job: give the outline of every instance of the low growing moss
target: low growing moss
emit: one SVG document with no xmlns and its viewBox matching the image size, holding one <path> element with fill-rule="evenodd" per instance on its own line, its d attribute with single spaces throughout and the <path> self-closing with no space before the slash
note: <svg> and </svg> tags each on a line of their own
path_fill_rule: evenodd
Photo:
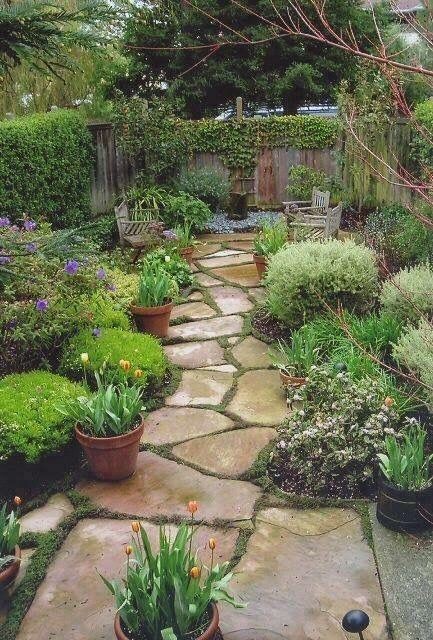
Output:
<svg viewBox="0 0 433 640">
<path fill-rule="evenodd" d="M 46 455 L 58 451 L 70 441 L 72 434 L 73 426 L 72 422 L 60 414 L 57 408 L 60 404 L 85 394 L 84 388 L 58 375 L 43 371 L 33 371 L 28 373 L 14 374 L 7 376 L 0 381 L 0 460 L 4 461 L 16 455 L 20 455 L 28 462 L 36 462 Z"/>
</svg>

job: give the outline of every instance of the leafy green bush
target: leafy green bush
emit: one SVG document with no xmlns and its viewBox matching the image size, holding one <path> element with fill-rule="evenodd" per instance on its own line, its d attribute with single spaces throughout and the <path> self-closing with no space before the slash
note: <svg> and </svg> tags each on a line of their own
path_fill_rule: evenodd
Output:
<svg viewBox="0 0 433 640">
<path fill-rule="evenodd" d="M 209 222 L 212 216 L 212 212 L 204 202 L 183 192 L 179 192 L 178 195 L 170 197 L 162 214 L 163 220 L 168 227 L 173 228 L 178 225 L 186 223 L 190 223 L 194 229 L 200 230 L 204 228 L 207 222 Z"/>
<path fill-rule="evenodd" d="M 122 383 L 126 380 L 133 381 L 143 386 L 161 383 L 167 368 L 167 362 L 162 348 L 159 342 L 153 336 L 112 328 L 114 329 L 102 329 L 99 336 L 94 336 L 89 329 L 82 330 L 67 343 L 65 344 L 60 365 L 60 372 L 74 379 L 79 380 L 83 379 L 83 365 L 81 357 L 83 353 L 88 355 L 89 360 L 85 367 L 87 372 L 98 372 L 101 368 L 105 367 L 107 377 L 113 384 Z M 119 364 L 123 360 L 130 364 L 124 370 Z M 142 375 L 136 375 L 137 369 Z"/>
<path fill-rule="evenodd" d="M 155 220 L 160 218 L 162 211 L 166 205 L 170 197 L 169 193 L 165 188 L 154 185 L 142 184 L 138 183 L 127 190 L 126 197 L 130 219 L 135 220 Z"/>
<path fill-rule="evenodd" d="M 146 254 L 146 261 L 160 270 L 164 270 L 175 282 L 179 289 L 183 289 L 191 286 L 194 281 L 194 276 L 189 265 L 177 252 L 176 246 L 165 246 L 154 250 Z"/>
<path fill-rule="evenodd" d="M 336 202 L 342 198 L 342 188 L 336 177 L 327 176 L 324 172 L 305 165 L 297 165 L 291 167 L 289 170 L 287 190 L 290 196 L 297 200 L 311 200 L 313 189 L 316 188 L 321 191 L 330 191 L 331 195 L 331 200 Z"/>
<path fill-rule="evenodd" d="M 213 211 L 223 208 L 227 203 L 229 196 L 231 186 L 229 180 L 218 172 L 210 168 L 199 168 L 183 172 L 179 177 L 175 183 L 177 190 L 188 194 L 206 203 Z"/>
<path fill-rule="evenodd" d="M 433 329 L 431 324 L 426 321 L 421 321 L 418 327 L 413 326 L 408 328 L 401 336 L 395 345 L 393 351 L 393 356 L 398 363 L 414 373 L 420 379 L 422 383 L 433 388 Z M 433 390 L 428 390 L 429 401 L 432 402 L 433 398 Z"/>
<path fill-rule="evenodd" d="M 24 212 L 35 218 L 44 217 L 57 228 L 76 226 L 88 220 L 90 208 L 90 182 L 92 155 L 91 137 L 84 120 L 77 111 L 58 111 L 48 114 L 41 114 L 0 122 L 0 214 L 7 215 L 14 221 L 21 218 Z"/>
<path fill-rule="evenodd" d="M 433 271 L 429 266 L 419 265 L 418 266 L 410 267 L 403 269 L 396 274 L 389 280 L 384 282 L 380 298 L 381 305 L 383 313 L 392 316 L 399 321 L 403 323 L 412 322 L 417 322 L 423 314 L 430 318 L 433 312 Z"/>
<path fill-rule="evenodd" d="M 16 455 L 22 456 L 27 462 L 37 462 L 44 456 L 58 451 L 71 440 L 73 429 L 73 420 L 64 418 L 57 409 L 58 404 L 85 395 L 85 390 L 80 386 L 58 375 L 43 371 L 34 371 L 27 373 L 9 375 L 0 380 L 0 460 L 6 460 Z"/>
<path fill-rule="evenodd" d="M 373 474 L 377 451 L 382 449 L 385 435 L 394 434 L 399 425 L 398 416 L 393 407 L 388 407 L 379 384 L 369 378 L 355 383 L 348 373 L 331 371 L 328 367 L 320 368 L 311 368 L 306 385 L 296 390 L 289 390 L 289 399 L 302 401 L 302 407 L 294 412 L 279 429 L 272 465 L 274 476 L 279 484 L 288 490 L 294 487 L 311 495 L 321 495 L 351 497 L 368 494 L 373 488 Z"/>
<path fill-rule="evenodd" d="M 290 245 L 271 257 L 265 281 L 267 292 L 267 305 L 271 314 L 291 329 L 299 327 L 317 314 L 324 311 L 327 304 L 334 308 L 339 304 L 350 311 L 359 312 L 366 311 L 373 303 L 377 294 L 378 284 L 378 276 L 374 253 L 366 247 L 350 241 L 331 240 L 322 243 L 313 241 L 302 242 Z"/>
</svg>

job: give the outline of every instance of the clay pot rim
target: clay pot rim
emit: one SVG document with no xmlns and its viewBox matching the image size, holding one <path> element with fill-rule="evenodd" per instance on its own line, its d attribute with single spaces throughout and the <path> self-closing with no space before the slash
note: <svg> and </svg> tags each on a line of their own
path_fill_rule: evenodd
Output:
<svg viewBox="0 0 433 640">
<path fill-rule="evenodd" d="M 191 245 L 182 249 L 180 249 L 180 252 L 181 254 L 186 253 L 188 254 L 193 253 L 194 249 L 194 245 Z"/>
<path fill-rule="evenodd" d="M 113 448 L 117 448 L 117 445 L 123 445 L 128 440 L 135 441 L 137 435 L 141 436 L 144 430 L 144 418 L 141 416 L 141 420 L 137 427 L 125 433 L 118 436 L 95 437 L 87 435 L 79 429 L 78 422 L 75 426 L 75 433 L 78 440 L 83 442 L 88 446 L 95 448 L 109 448 L 110 444 Z M 97 446 L 102 442 L 104 446 Z"/>
<path fill-rule="evenodd" d="M 212 615 L 210 623 L 206 630 L 195 640 L 213 640 L 214 636 L 218 630 L 219 622 L 219 613 L 216 605 L 213 601 L 211 604 L 212 611 Z M 121 627 L 121 620 L 119 612 L 117 610 L 114 622 L 114 628 L 115 634 L 118 640 L 130 640 L 129 636 L 126 636 Z"/>
<path fill-rule="evenodd" d="M 262 263 L 266 263 L 267 261 L 267 256 L 253 253 L 253 258 L 254 262 Z"/>
<path fill-rule="evenodd" d="M 307 378 L 303 377 L 293 376 L 284 372 L 285 371 L 279 370 L 281 380 L 285 383 L 295 385 L 301 385 L 305 384 Z"/>
<path fill-rule="evenodd" d="M 130 309 L 131 313 L 138 316 L 143 315 L 147 316 L 152 315 L 162 315 L 171 312 L 172 308 L 173 308 L 174 304 L 171 299 L 169 302 L 163 305 L 152 307 L 144 307 L 131 304 Z"/>
</svg>

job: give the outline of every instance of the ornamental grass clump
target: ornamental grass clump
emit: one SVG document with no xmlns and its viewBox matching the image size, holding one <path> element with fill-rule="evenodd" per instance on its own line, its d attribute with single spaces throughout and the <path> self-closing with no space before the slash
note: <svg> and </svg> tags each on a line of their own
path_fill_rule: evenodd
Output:
<svg viewBox="0 0 433 640">
<path fill-rule="evenodd" d="M 197 531 L 194 518 L 197 507 L 196 501 L 191 501 L 188 506 L 191 517 L 191 523 L 182 523 L 175 534 L 163 525 L 159 528 L 159 551 L 154 553 L 148 535 L 141 523 L 132 521 L 132 541 L 124 548 L 127 558 L 126 577 L 122 583 L 109 581 L 101 576 L 105 584 L 115 598 L 123 632 L 130 638 L 137 640 L 182 640 L 188 637 L 198 637 L 209 626 L 212 616 L 212 604 L 223 601 L 237 607 L 245 606 L 240 604 L 226 591 L 233 575 L 228 569 L 229 563 L 215 564 L 215 549 L 218 542 L 213 538 L 209 539 L 206 546 L 209 552 L 209 567 L 202 562 L 197 551 L 193 550 L 194 538 Z"/>
<path fill-rule="evenodd" d="M 13 562 L 15 560 L 15 556 L 14 552 L 19 540 L 20 534 L 20 521 L 17 513 L 12 510 L 8 515 L 7 511 L 9 510 L 6 502 L 0 510 L 0 572 Z M 14 503 L 18 508 L 21 503 L 21 500 L 17 495 L 14 500 Z"/>
<path fill-rule="evenodd" d="M 144 307 L 156 307 L 165 305 L 174 297 L 175 285 L 173 280 L 166 271 L 147 261 L 143 265 L 138 285 L 138 289 L 136 302 L 137 306 Z"/>
<path fill-rule="evenodd" d="M 300 491 L 309 495 L 351 497 L 369 494 L 374 489 L 373 476 L 377 453 L 382 450 L 384 438 L 388 435 L 395 435 L 399 426 L 399 418 L 393 399 L 384 397 L 380 382 L 368 379 L 355 382 L 347 372 L 338 372 L 329 367 L 319 367 L 312 366 L 305 385 L 297 389 L 288 389 L 289 401 L 299 401 L 301 404 L 280 427 L 271 465 L 272 472 L 278 484 L 287 490 Z"/>
<path fill-rule="evenodd" d="M 255 254 L 261 256 L 268 257 L 274 254 L 284 247 L 288 240 L 288 235 L 286 222 L 283 219 L 273 224 L 264 222 L 260 231 L 254 239 L 253 245 Z"/>
<path fill-rule="evenodd" d="M 265 283 L 267 291 L 267 307 L 272 315 L 290 329 L 299 327 L 319 313 L 323 313 L 329 305 L 334 310 L 340 305 L 351 312 L 362 313 L 370 309 L 376 300 L 378 289 L 378 272 L 374 252 L 363 245 L 358 245 L 351 241 L 328 240 L 323 242 L 307 241 L 288 245 L 272 257 L 269 262 Z"/>
</svg>

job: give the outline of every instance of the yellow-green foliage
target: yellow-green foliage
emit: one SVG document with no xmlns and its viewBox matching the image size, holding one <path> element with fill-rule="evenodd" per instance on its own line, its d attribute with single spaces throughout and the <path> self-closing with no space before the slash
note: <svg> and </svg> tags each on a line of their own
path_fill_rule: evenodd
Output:
<svg viewBox="0 0 433 640">
<path fill-rule="evenodd" d="M 393 276 L 393 278 L 385 282 L 383 286 L 380 298 L 383 312 L 405 323 L 410 322 L 417 322 L 423 314 L 431 318 L 433 311 L 433 270 L 427 265 L 419 265 L 403 269 Z"/>
<path fill-rule="evenodd" d="M 393 350 L 393 355 L 396 360 L 418 376 L 424 384 L 433 387 L 433 329 L 431 324 L 426 321 L 421 321 L 418 327 L 413 326 L 408 328 L 400 337 Z M 429 397 L 433 401 L 433 391 L 429 391 Z"/>
<path fill-rule="evenodd" d="M 0 460 L 6 460 L 16 455 L 22 456 L 27 462 L 37 462 L 44 456 L 58 451 L 70 441 L 73 431 L 72 421 L 67 419 L 56 408 L 61 404 L 86 394 L 83 387 L 60 376 L 46 371 L 33 371 L 28 373 L 14 374 L 4 377 L 0 382 Z"/>
<path fill-rule="evenodd" d="M 126 273 L 117 267 L 112 267 L 107 270 L 107 278 L 112 285 L 114 285 L 114 289 L 111 293 L 114 303 L 124 310 L 127 310 L 132 302 L 137 297 L 139 277 L 139 273 Z"/>
<path fill-rule="evenodd" d="M 350 240 L 343 242 L 336 240 L 330 240 L 325 242 L 307 241 L 288 245 L 271 258 L 265 282 L 267 290 L 267 304 L 271 314 L 290 328 L 297 328 L 318 313 L 325 311 L 326 304 L 335 309 L 340 304 L 349 311 L 360 312 L 368 310 L 374 301 L 378 290 L 378 273 L 374 252 L 362 245 L 358 245 Z"/>
</svg>

